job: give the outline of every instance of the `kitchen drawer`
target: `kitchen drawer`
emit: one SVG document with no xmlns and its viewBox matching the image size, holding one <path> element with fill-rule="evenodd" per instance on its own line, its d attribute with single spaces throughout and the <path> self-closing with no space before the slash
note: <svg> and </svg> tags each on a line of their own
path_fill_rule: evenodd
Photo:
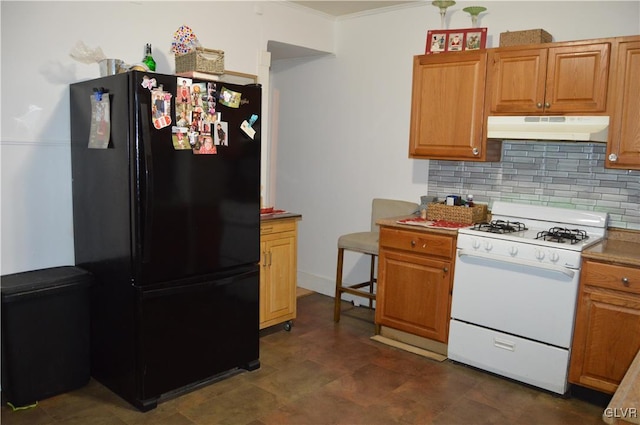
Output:
<svg viewBox="0 0 640 425">
<path fill-rule="evenodd" d="M 473 325 L 455 320 L 451 320 L 449 333 L 448 350 L 448 358 L 454 361 L 466 364 L 560 394 L 564 394 L 567 389 L 567 383 L 569 351 L 560 348 Z"/>
<path fill-rule="evenodd" d="M 261 236 L 267 235 L 275 233 L 279 233 L 296 230 L 296 221 L 293 219 L 282 219 L 280 220 L 274 220 L 262 221 L 260 228 Z"/>
<path fill-rule="evenodd" d="M 587 260 L 583 262 L 582 273 L 582 284 L 587 285 L 639 294 L 640 294 L 640 269 L 631 267 L 597 262 Z"/>
<path fill-rule="evenodd" d="M 395 229 L 381 228 L 379 243 L 381 247 L 398 249 L 411 252 L 437 256 L 448 258 L 452 258 L 455 250 L 455 238 L 451 236 L 432 234 L 421 232 L 415 232 Z"/>
</svg>

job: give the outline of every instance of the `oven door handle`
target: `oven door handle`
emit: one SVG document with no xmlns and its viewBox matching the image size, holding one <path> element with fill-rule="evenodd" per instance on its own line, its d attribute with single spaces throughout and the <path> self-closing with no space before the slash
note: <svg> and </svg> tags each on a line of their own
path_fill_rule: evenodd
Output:
<svg viewBox="0 0 640 425">
<path fill-rule="evenodd" d="M 565 267 L 548 264 L 534 262 L 529 260 L 506 258 L 508 257 L 499 257 L 492 255 L 479 252 L 469 253 L 459 248 L 458 252 L 458 256 L 461 257 L 465 256 L 485 259 L 520 265 L 543 269 L 561 273 L 572 279 L 575 275 L 575 271 Z"/>
</svg>

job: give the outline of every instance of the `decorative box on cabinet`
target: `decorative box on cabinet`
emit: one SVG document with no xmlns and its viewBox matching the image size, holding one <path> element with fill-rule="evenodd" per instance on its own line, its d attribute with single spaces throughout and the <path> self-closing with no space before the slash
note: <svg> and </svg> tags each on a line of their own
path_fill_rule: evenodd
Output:
<svg viewBox="0 0 640 425">
<path fill-rule="evenodd" d="M 376 325 L 389 327 L 414 335 L 443 343 L 447 343 L 451 300 L 454 255 L 456 238 L 455 233 L 450 234 L 398 229 L 381 225 L 379 244 L 378 287 L 376 306 Z"/>
<path fill-rule="evenodd" d="M 528 115 L 553 114 L 605 114 L 607 110 L 607 91 L 611 41 L 591 41 L 556 43 L 492 49 L 488 49 L 487 95 L 487 109 L 491 115 L 509 114 Z"/>
<path fill-rule="evenodd" d="M 284 322 L 286 331 L 291 330 L 292 320 L 296 318 L 297 260 L 297 222 L 301 216 L 288 214 L 282 217 L 275 216 L 261 221 L 261 251 L 260 274 L 260 329 L 275 325 Z"/>
<path fill-rule="evenodd" d="M 486 60 L 487 55 L 485 50 L 414 56 L 409 154 L 410 158 L 479 161 L 499 161 L 501 153 L 501 142 L 492 140 L 487 142 L 485 135 L 485 118 L 483 112 L 485 89 Z"/>
<path fill-rule="evenodd" d="M 640 36 L 620 37 L 614 43 L 612 64 L 613 68 L 613 79 L 611 94 L 613 106 L 609 131 L 609 142 L 607 146 L 607 155 L 605 166 L 609 168 L 634 169 L 640 169 L 640 78 Z"/>
<path fill-rule="evenodd" d="M 581 270 L 580 287 L 569 377 L 569 382 L 613 395 L 640 347 L 640 268 L 585 259 Z"/>
</svg>

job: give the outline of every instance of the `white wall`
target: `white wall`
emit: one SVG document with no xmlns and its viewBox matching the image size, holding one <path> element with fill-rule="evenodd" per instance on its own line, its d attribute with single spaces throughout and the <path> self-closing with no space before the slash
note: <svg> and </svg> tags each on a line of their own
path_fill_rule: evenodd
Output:
<svg viewBox="0 0 640 425">
<path fill-rule="evenodd" d="M 74 264 L 69 139 L 68 85 L 73 82 L 99 77 L 98 64 L 87 65 L 73 60 L 68 54 L 79 39 L 91 48 L 100 47 L 107 56 L 123 59 L 127 63 L 140 62 L 145 43 L 152 43 L 158 72 L 171 74 L 175 71 L 173 55 L 170 51 L 174 31 L 182 25 L 188 25 L 193 29 L 203 46 L 224 50 L 226 69 L 259 75 L 261 69 L 260 56 L 270 40 L 331 52 L 334 46 L 333 21 L 280 3 L 256 1 L 158 2 L 136 1 L 91 2 L 1 1 L 1 73 L 2 95 L 0 148 L 2 185 L 0 275 L 59 265 Z"/>
<path fill-rule="evenodd" d="M 426 30 L 440 28 L 438 9 L 426 2 L 419 6 L 399 9 L 384 13 L 339 20 L 336 26 L 336 56 L 275 62 L 272 66 L 272 88 L 278 103 L 273 110 L 275 135 L 271 142 L 277 156 L 275 204 L 280 208 L 301 213 L 298 268 L 300 286 L 333 295 L 338 237 L 343 233 L 368 230 L 372 197 L 387 197 L 418 202 L 420 195 L 427 193 L 428 161 L 408 159 L 408 137 L 409 131 L 412 55 L 424 53 Z M 640 34 L 640 2 L 547 2 L 543 1 L 467 2 L 459 1 L 448 13 L 449 28 L 470 28 L 470 18 L 462 9 L 467 6 L 481 4 L 489 9 L 480 17 L 479 26 L 489 27 L 488 47 L 498 47 L 500 32 L 544 27 L 558 41 Z M 345 282 L 364 281 L 368 272 L 368 258 L 354 254 L 345 258 Z"/>
</svg>

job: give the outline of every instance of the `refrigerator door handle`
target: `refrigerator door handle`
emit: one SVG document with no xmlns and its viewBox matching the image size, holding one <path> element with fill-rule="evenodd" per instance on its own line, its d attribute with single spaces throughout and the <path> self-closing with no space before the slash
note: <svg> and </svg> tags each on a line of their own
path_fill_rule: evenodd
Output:
<svg viewBox="0 0 640 425">
<path fill-rule="evenodd" d="M 153 163 L 151 151 L 151 139 L 149 123 L 150 122 L 148 105 L 141 103 L 140 108 L 141 123 L 140 124 L 143 150 L 142 155 L 142 164 L 144 168 L 144 173 L 139 173 L 139 178 L 144 178 L 144 200 L 141 205 L 143 221 L 142 226 L 142 248 L 142 261 L 146 263 L 151 262 L 152 231 L 151 233 L 153 218 Z"/>
</svg>

